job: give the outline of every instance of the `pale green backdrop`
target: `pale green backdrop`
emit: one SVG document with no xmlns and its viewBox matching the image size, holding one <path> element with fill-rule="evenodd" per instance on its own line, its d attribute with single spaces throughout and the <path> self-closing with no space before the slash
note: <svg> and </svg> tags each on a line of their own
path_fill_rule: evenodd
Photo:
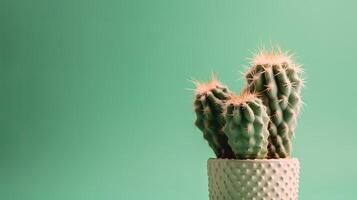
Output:
<svg viewBox="0 0 357 200">
<path fill-rule="evenodd" d="M 0 199 L 9 200 L 168 200 L 208 200 L 206 165 L 206 160 L 213 155 L 201 134 L 193 125 L 192 92 L 185 89 L 194 87 L 188 80 L 192 77 L 202 80 L 208 79 L 212 71 L 234 90 L 239 91 L 243 84 L 239 72 L 243 70 L 251 51 L 261 44 L 277 43 L 296 54 L 297 61 L 303 64 L 306 71 L 307 85 L 303 92 L 303 98 L 306 104 L 301 114 L 294 144 L 294 156 L 298 157 L 302 163 L 300 194 L 301 200 L 355 199 L 357 171 L 356 150 L 357 132 L 356 128 L 357 94 L 356 84 L 357 32 L 357 3 L 350 1 L 246 1 L 228 0 L 126 1 L 22 0 L 1 0 L 0 7 L 0 103 Z"/>
</svg>

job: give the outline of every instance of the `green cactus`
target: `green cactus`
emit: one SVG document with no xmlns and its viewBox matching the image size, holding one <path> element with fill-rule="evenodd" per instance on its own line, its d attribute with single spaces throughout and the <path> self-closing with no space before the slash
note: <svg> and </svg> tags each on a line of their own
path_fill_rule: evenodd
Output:
<svg viewBox="0 0 357 200">
<path fill-rule="evenodd" d="M 268 138 L 269 134 L 268 127 L 269 118 L 266 112 L 266 108 L 261 101 L 255 94 L 251 94 L 246 90 L 239 96 L 232 97 L 227 103 L 226 114 L 226 122 L 225 133 L 228 138 L 228 143 L 231 147 L 237 158 L 242 159 L 263 159 L 267 156 L 268 150 L 267 148 L 268 144 Z"/>
<path fill-rule="evenodd" d="M 301 76 L 301 67 L 293 62 L 291 56 L 286 53 L 283 53 L 279 48 L 278 52 L 273 50 L 269 52 L 262 50 L 256 55 L 252 61 L 252 66 L 245 74 L 250 92 L 257 93 L 259 97 L 267 108 L 267 112 L 270 117 L 269 130 L 268 158 L 283 158 L 291 156 L 292 146 L 292 140 L 296 126 L 297 116 L 300 110 L 301 104 L 300 91 L 303 82 Z"/>
<path fill-rule="evenodd" d="M 218 158 L 235 158 L 234 154 L 227 141 L 227 136 L 224 134 L 223 129 L 225 125 L 225 119 L 224 112 L 227 100 L 231 99 L 231 93 L 226 86 L 222 84 L 213 76 L 211 81 L 204 83 L 196 82 L 195 98 L 194 103 L 194 108 L 196 115 L 196 119 L 195 124 L 203 133 L 203 137 L 208 141 L 209 145 L 213 150 Z"/>
</svg>

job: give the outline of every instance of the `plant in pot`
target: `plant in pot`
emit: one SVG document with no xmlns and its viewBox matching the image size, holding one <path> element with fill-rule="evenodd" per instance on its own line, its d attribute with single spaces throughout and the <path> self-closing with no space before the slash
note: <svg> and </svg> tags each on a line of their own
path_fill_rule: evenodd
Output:
<svg viewBox="0 0 357 200">
<path fill-rule="evenodd" d="M 246 84 L 242 92 L 238 95 L 231 91 L 214 76 L 207 83 L 195 82 L 196 87 L 195 91 L 194 108 L 196 115 L 195 125 L 201 130 L 205 138 L 217 157 L 208 159 L 209 195 L 211 200 L 266 199 L 281 200 L 298 200 L 298 192 L 299 172 L 300 168 L 298 159 L 291 157 L 292 145 L 298 114 L 302 103 L 300 93 L 303 82 L 301 77 L 302 71 L 301 66 L 295 63 L 290 55 L 278 49 L 269 51 L 261 49 L 251 61 L 251 66 L 245 73 Z"/>
</svg>

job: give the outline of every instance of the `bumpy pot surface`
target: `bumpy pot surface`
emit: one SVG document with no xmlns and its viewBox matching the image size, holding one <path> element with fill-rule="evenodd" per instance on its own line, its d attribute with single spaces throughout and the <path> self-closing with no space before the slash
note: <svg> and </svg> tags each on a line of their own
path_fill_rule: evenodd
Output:
<svg viewBox="0 0 357 200">
<path fill-rule="evenodd" d="M 294 158 L 274 159 L 245 160 L 223 159 L 216 159 L 210 158 L 208 162 L 209 192 L 210 200 L 250 200 L 254 199 L 259 200 L 298 200 L 298 192 L 300 165 L 298 159 Z"/>
</svg>

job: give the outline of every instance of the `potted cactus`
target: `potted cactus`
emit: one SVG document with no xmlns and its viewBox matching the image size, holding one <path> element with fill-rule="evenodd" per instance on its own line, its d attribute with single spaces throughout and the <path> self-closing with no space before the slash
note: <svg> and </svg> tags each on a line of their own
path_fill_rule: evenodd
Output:
<svg viewBox="0 0 357 200">
<path fill-rule="evenodd" d="M 252 60 L 251 66 L 245 73 L 246 84 L 242 92 L 238 95 L 231 91 L 214 76 L 207 83 L 195 82 L 196 87 L 195 91 L 194 108 L 196 115 L 195 124 L 200 130 L 217 157 L 208 159 L 209 193 L 210 200 L 216 200 L 229 199 L 233 200 L 246 199 L 284 199 L 294 200 L 298 199 L 299 165 L 298 159 L 291 157 L 293 139 L 296 126 L 297 117 L 302 103 L 300 93 L 303 82 L 301 77 L 302 71 L 301 66 L 295 63 L 290 55 L 278 49 L 269 51 L 261 49 Z"/>
</svg>

